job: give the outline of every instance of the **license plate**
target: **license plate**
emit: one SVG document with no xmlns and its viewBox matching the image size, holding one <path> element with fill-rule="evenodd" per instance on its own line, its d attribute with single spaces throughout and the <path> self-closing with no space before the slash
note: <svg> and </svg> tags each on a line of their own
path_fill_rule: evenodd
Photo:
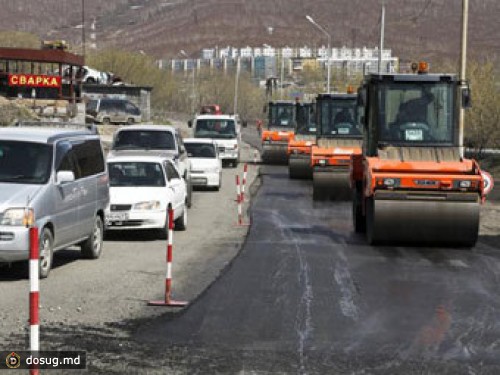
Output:
<svg viewBox="0 0 500 375">
<path fill-rule="evenodd" d="M 406 130 L 405 133 L 405 137 L 407 141 L 423 141 L 423 131 L 419 129 L 413 129 L 409 130 Z"/>
<path fill-rule="evenodd" d="M 109 213 L 106 219 L 110 222 L 115 222 L 124 221 L 128 220 L 129 216 L 130 215 L 126 212 L 117 212 L 113 213 Z"/>
</svg>

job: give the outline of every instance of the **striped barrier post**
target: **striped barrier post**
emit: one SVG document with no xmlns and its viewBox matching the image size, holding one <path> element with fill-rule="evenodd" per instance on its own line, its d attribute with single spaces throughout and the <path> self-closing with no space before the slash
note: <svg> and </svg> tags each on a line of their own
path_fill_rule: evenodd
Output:
<svg viewBox="0 0 500 375">
<path fill-rule="evenodd" d="M 236 226 L 242 227 L 243 226 L 247 226 L 250 224 L 245 224 L 243 221 L 242 199 L 242 195 L 240 187 L 240 180 L 238 175 L 236 175 L 237 198 L 237 209 L 238 215 L 237 222 Z"/>
<path fill-rule="evenodd" d="M 253 162 L 255 166 L 257 163 L 257 151 L 258 150 L 254 149 L 254 158 Z"/>
<path fill-rule="evenodd" d="M 30 290 L 29 304 L 30 316 L 30 351 L 35 352 L 40 350 L 39 343 L 39 236 L 37 227 L 29 227 L 29 233 L 30 249 L 29 268 Z M 35 367 L 30 367 L 30 375 L 38 375 L 40 370 Z"/>
<path fill-rule="evenodd" d="M 247 174 L 248 166 L 246 162 L 244 165 L 243 177 L 241 191 L 241 201 L 244 202 L 245 200 L 245 189 L 247 178 Z"/>
<path fill-rule="evenodd" d="M 176 301 L 171 298 L 172 286 L 172 271 L 173 249 L 173 236 L 174 220 L 173 209 L 169 207 L 168 212 L 168 230 L 167 253 L 167 272 L 165 282 L 165 296 L 163 301 L 159 300 L 153 301 L 149 301 L 147 305 L 160 306 L 184 307 L 189 303 L 186 301 Z"/>
<path fill-rule="evenodd" d="M 236 175 L 236 179 L 237 197 L 237 207 L 238 217 L 237 221 L 238 225 L 241 225 L 242 223 L 242 214 L 241 199 L 241 195 L 240 180 L 238 175 Z"/>
</svg>

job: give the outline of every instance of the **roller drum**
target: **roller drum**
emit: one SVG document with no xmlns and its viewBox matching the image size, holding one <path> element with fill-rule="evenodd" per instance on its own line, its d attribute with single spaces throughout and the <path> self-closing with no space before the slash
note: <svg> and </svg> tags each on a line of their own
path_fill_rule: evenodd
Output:
<svg viewBox="0 0 500 375">
<path fill-rule="evenodd" d="M 288 164 L 287 145 L 263 145 L 262 161 L 266 164 Z"/>
<path fill-rule="evenodd" d="M 326 200 L 330 199 L 335 200 L 350 200 L 352 197 L 352 193 L 349 181 L 349 174 L 347 170 L 335 171 L 336 170 L 320 171 L 316 169 L 313 172 L 313 200 Z"/>
<path fill-rule="evenodd" d="M 369 244 L 389 243 L 448 245 L 454 245 L 468 247 L 474 246 L 477 240 L 479 228 L 480 206 L 479 196 L 475 193 L 463 193 L 429 194 L 421 195 L 409 193 L 399 193 L 377 194 L 373 197 L 368 199 L 366 203 L 366 227 Z"/>
<path fill-rule="evenodd" d="M 289 177 L 293 179 L 312 179 L 312 169 L 311 164 L 310 166 L 311 161 L 310 157 L 306 157 L 302 156 L 298 157 L 293 155 L 291 155 L 289 159 Z"/>
</svg>

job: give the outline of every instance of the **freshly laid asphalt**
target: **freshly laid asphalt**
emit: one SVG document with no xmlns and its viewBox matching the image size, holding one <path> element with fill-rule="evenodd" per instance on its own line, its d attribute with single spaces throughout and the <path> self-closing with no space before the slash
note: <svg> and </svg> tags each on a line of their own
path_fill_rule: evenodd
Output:
<svg viewBox="0 0 500 375">
<path fill-rule="evenodd" d="M 162 355 L 149 370 L 161 372 L 161 365 L 167 373 L 206 374 L 446 374 L 500 374 L 500 252 L 489 244 L 498 243 L 499 238 L 482 237 L 474 249 L 385 246 L 373 247 L 367 245 L 364 237 L 353 233 L 351 221 L 351 206 L 349 202 L 313 203 L 311 182 L 289 180 L 286 166 L 262 166 L 261 171 L 262 185 L 254 198 L 251 213 L 253 224 L 243 248 L 224 274 L 194 303 L 183 314 L 162 316 L 142 325 L 135 334 L 134 340 Z"/>
</svg>

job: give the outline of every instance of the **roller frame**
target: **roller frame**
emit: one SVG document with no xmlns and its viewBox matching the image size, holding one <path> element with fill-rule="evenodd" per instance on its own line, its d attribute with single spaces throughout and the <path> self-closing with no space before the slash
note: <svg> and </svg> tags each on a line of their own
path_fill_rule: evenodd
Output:
<svg viewBox="0 0 500 375">
<path fill-rule="evenodd" d="M 352 199 L 352 193 L 350 185 L 349 174 L 348 168 L 342 167 L 316 167 L 313 168 L 313 200 L 340 200 L 344 201 Z"/>
<path fill-rule="evenodd" d="M 313 174 L 311 164 L 311 155 L 307 154 L 291 154 L 288 161 L 289 167 L 289 177 L 293 179 L 312 179 Z"/>
<path fill-rule="evenodd" d="M 443 245 L 454 245 L 462 247 L 472 247 L 478 239 L 480 211 L 480 197 L 478 193 L 452 192 L 376 191 L 374 195 L 366 200 L 366 230 L 368 241 L 371 245 L 383 243 L 422 244 Z"/>
</svg>

